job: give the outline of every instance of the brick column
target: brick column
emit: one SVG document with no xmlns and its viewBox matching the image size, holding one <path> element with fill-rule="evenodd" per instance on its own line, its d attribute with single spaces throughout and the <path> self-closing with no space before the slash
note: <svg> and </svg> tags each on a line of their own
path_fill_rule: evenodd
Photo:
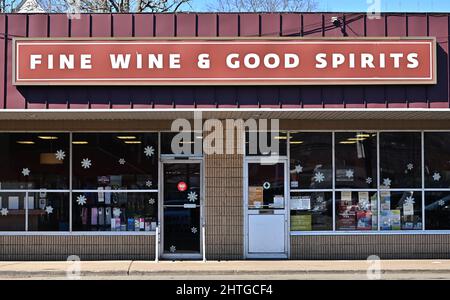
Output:
<svg viewBox="0 0 450 300">
<path fill-rule="evenodd" d="M 207 154 L 209 149 L 205 149 L 205 210 L 206 236 L 206 258 L 212 260 L 236 260 L 243 259 L 243 236 L 244 232 L 243 211 L 243 154 L 237 154 L 237 143 L 235 142 L 232 148 L 234 154 Z M 223 144 L 225 150 L 226 144 L 225 139 L 226 135 L 224 130 Z M 225 126 L 225 122 L 221 123 Z M 209 134 L 205 132 L 205 136 Z"/>
</svg>

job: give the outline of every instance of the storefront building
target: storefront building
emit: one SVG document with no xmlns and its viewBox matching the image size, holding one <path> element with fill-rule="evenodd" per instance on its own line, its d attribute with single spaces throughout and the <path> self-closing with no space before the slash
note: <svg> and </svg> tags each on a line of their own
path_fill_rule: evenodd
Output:
<svg viewBox="0 0 450 300">
<path fill-rule="evenodd" d="M 71 20 L 64 14 L 0 14 L 0 32 L 4 40 L 0 48 L 0 260 L 65 260 L 72 254 L 83 260 L 120 260 L 189 259 L 230 260 L 267 258 L 280 259 L 365 259 L 372 254 L 384 258 L 450 258 L 450 197 L 449 14 L 383 14 L 378 17 L 352 13 L 191 14 L 84 14 Z M 279 130 L 273 135 L 258 127 L 258 140 L 265 136 L 278 145 L 274 162 L 259 148 L 254 151 L 251 129 L 227 126 L 229 121 L 279 121 Z M 172 148 L 174 120 L 186 120 L 191 123 L 190 142 L 177 143 L 191 152 L 178 154 Z M 222 152 L 211 151 L 211 147 L 222 147 Z M 214 146 L 205 142 L 214 138 Z"/>
</svg>

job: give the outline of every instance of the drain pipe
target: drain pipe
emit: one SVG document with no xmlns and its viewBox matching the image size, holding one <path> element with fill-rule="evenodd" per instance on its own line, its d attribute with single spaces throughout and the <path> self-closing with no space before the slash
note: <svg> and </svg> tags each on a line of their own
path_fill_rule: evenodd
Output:
<svg viewBox="0 0 450 300">
<path fill-rule="evenodd" d="M 155 244 L 155 262 L 158 263 L 159 261 L 159 225 L 156 226 Z"/>
<path fill-rule="evenodd" d="M 206 224 L 202 223 L 202 240 L 203 256 L 203 262 L 206 262 L 206 244 L 205 237 L 206 239 L 205 229 L 205 225 Z"/>
</svg>

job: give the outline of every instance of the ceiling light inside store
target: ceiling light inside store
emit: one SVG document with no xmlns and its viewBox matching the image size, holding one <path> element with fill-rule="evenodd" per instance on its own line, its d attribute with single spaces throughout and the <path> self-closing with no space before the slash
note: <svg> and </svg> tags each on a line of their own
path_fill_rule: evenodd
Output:
<svg viewBox="0 0 450 300">
<path fill-rule="evenodd" d="M 35 144 L 35 142 L 33 141 L 17 141 L 18 144 L 22 144 L 27 145 Z"/>
<path fill-rule="evenodd" d="M 79 145 L 84 145 L 89 143 L 86 141 L 73 141 L 72 144 Z"/>
<path fill-rule="evenodd" d="M 39 139 L 46 140 L 56 140 L 59 138 L 55 136 L 38 136 Z"/>
<path fill-rule="evenodd" d="M 287 139 L 287 136 L 275 136 L 274 139 L 280 140 L 284 140 Z"/>
<path fill-rule="evenodd" d="M 362 134 L 357 134 L 356 137 L 359 138 L 366 138 L 370 137 L 370 134 L 364 134 L 360 133 Z"/>
<path fill-rule="evenodd" d="M 127 140 L 136 139 L 136 136 L 117 136 L 118 139 Z"/>
<path fill-rule="evenodd" d="M 302 144 L 305 142 L 301 141 L 290 141 L 290 144 Z"/>
<path fill-rule="evenodd" d="M 141 141 L 126 141 L 123 143 L 128 144 L 141 144 Z"/>
<path fill-rule="evenodd" d="M 342 142 L 338 142 L 341 144 L 356 144 L 356 141 L 340 141 Z"/>
<path fill-rule="evenodd" d="M 364 138 L 348 138 L 349 141 L 363 141 L 366 139 Z"/>
</svg>

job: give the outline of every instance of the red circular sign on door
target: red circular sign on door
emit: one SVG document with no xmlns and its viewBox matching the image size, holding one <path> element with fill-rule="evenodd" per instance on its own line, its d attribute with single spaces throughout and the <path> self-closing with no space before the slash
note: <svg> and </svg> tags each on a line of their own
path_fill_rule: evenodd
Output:
<svg viewBox="0 0 450 300">
<path fill-rule="evenodd" d="M 187 190 L 187 184 L 184 182 L 182 181 L 177 184 L 177 189 L 182 192 Z"/>
</svg>

